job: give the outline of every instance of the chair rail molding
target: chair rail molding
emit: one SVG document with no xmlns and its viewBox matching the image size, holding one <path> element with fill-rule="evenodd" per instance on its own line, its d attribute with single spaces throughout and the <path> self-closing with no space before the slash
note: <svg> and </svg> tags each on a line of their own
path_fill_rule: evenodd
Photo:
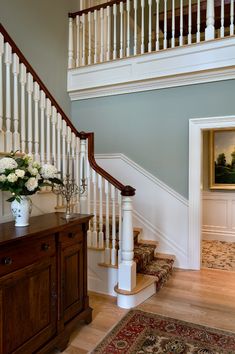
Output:
<svg viewBox="0 0 235 354">
<path fill-rule="evenodd" d="M 90 65 L 68 70 L 68 78 L 67 89 L 71 100 L 76 100 L 120 94 L 166 88 L 231 79 L 235 79 L 235 36 L 221 39 L 179 47 L 152 53 L 140 55 L 122 59 Z"/>
<path fill-rule="evenodd" d="M 202 222 L 202 201 L 201 178 L 201 173 L 202 169 L 201 165 L 202 153 L 202 131 L 206 129 L 225 128 L 235 127 L 235 116 L 225 116 L 223 117 L 217 117 L 195 118 L 189 120 L 189 227 L 188 250 L 188 264 L 190 269 L 198 270 L 201 266 L 201 244 Z"/>
</svg>

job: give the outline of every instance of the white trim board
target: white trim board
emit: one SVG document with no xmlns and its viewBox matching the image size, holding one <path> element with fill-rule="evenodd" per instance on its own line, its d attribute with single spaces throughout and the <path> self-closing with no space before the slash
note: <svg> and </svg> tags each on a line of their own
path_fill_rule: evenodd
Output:
<svg viewBox="0 0 235 354">
<path fill-rule="evenodd" d="M 188 264 L 191 269 L 200 269 L 201 265 L 201 234 L 202 220 L 201 215 L 202 211 L 201 192 L 202 148 L 202 131 L 208 129 L 235 127 L 235 116 L 226 116 L 223 117 L 197 118 L 189 120 L 189 228 L 188 251 Z"/>
<path fill-rule="evenodd" d="M 72 101 L 91 98 L 136 92 L 188 85 L 202 83 L 234 79 L 235 77 L 235 36 L 189 45 L 160 51 L 102 63 L 92 65 L 68 70 L 68 79 L 67 90 Z"/>
<path fill-rule="evenodd" d="M 181 268 L 189 268 L 187 263 L 188 257 L 188 204 L 187 200 L 154 176 L 145 170 L 129 158 L 122 154 L 103 154 L 101 155 L 96 155 L 96 159 L 99 165 L 112 174 L 122 182 L 131 185 L 136 188 L 137 192 L 133 200 L 133 207 L 134 225 L 143 228 L 143 239 L 146 239 L 159 241 L 160 251 L 170 254 L 175 254 L 177 259 L 177 266 Z"/>
</svg>

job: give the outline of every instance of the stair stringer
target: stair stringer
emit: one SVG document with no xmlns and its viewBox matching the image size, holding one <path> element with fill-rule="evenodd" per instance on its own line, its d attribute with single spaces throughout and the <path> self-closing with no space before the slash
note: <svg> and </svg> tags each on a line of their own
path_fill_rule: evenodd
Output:
<svg viewBox="0 0 235 354">
<path fill-rule="evenodd" d="M 103 263 L 104 259 L 104 251 L 88 249 L 88 290 L 93 292 L 100 293 L 113 296 L 117 296 L 114 289 L 118 281 L 118 269 L 113 268 L 109 267 L 103 267 L 98 264 Z"/>
<path fill-rule="evenodd" d="M 176 267 L 184 269 L 188 269 L 188 240 L 189 236 L 188 227 L 188 200 L 129 158 L 123 154 L 97 154 L 96 157 L 100 165 L 108 171 L 116 176 L 121 180 L 125 179 L 130 185 L 134 185 L 138 192 L 135 196 L 133 206 L 134 227 L 141 227 L 143 230 L 143 237 L 141 238 L 159 242 L 159 250 L 164 253 L 176 255 Z"/>
</svg>

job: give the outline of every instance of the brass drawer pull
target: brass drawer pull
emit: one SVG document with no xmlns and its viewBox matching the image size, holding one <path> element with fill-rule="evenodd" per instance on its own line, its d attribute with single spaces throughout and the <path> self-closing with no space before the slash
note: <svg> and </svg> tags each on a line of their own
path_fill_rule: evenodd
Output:
<svg viewBox="0 0 235 354">
<path fill-rule="evenodd" d="M 5 257 L 2 259 L 2 263 L 5 265 L 11 265 L 13 261 L 11 257 Z"/>
<path fill-rule="evenodd" d="M 44 251 L 48 251 L 50 247 L 50 245 L 46 243 L 44 243 L 41 245 L 41 249 Z"/>
</svg>

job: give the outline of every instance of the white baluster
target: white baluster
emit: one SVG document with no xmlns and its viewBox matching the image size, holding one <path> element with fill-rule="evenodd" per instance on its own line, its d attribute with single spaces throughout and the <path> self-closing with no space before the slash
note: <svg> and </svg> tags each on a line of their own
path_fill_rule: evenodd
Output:
<svg viewBox="0 0 235 354">
<path fill-rule="evenodd" d="M 179 41 L 179 45 L 182 46 L 183 44 L 183 0 L 180 0 L 180 32 Z"/>
<path fill-rule="evenodd" d="M 152 0 L 148 0 L 149 15 L 149 19 L 148 36 L 148 52 L 151 52 L 152 50 Z"/>
<path fill-rule="evenodd" d="M 130 0 L 127 0 L 126 6 L 127 16 L 127 41 L 126 52 L 126 56 L 129 57 L 130 55 Z"/>
<path fill-rule="evenodd" d="M 234 33 L 234 0 L 229 0 L 231 1 L 230 4 L 230 35 L 233 35 Z"/>
<path fill-rule="evenodd" d="M 97 184 L 96 173 L 93 169 L 92 171 L 92 175 L 93 193 L 93 213 L 94 215 L 93 220 L 93 224 L 92 241 L 92 246 L 96 248 L 97 248 Z"/>
<path fill-rule="evenodd" d="M 68 52 L 68 68 L 70 69 L 74 67 L 74 46 L 73 29 L 73 19 L 71 18 L 69 18 L 69 35 Z"/>
<path fill-rule="evenodd" d="M 123 48 L 123 26 L 124 28 L 123 21 L 123 3 L 121 0 L 120 5 L 120 48 L 119 52 L 120 58 L 123 58 L 124 53 Z"/>
<path fill-rule="evenodd" d="M 87 183 L 86 182 L 86 159 L 86 139 L 81 139 L 80 142 L 80 182 L 79 184 L 81 187 L 82 183 L 83 182 Z M 82 193 L 80 196 L 80 207 L 82 215 L 87 213 L 87 195 L 86 193 Z"/>
<path fill-rule="evenodd" d="M 35 160 L 39 162 L 40 161 L 39 148 L 39 106 L 40 94 L 40 90 L 39 86 L 35 81 L 34 84 L 34 154 Z"/>
<path fill-rule="evenodd" d="M 117 6 L 115 3 L 113 6 L 113 59 L 116 59 L 117 55 Z"/>
<path fill-rule="evenodd" d="M 19 124 L 19 109 L 18 90 L 18 86 L 19 66 L 19 59 L 17 55 L 15 54 L 13 54 L 13 64 L 12 68 L 14 80 L 14 109 L 13 116 L 14 124 L 13 143 L 13 147 L 14 151 L 20 150 L 20 135 L 18 130 Z"/>
<path fill-rule="evenodd" d="M 175 0 L 172 0 L 172 31 L 171 46 L 173 49 L 175 46 Z"/>
<path fill-rule="evenodd" d="M 52 157 L 55 167 L 57 163 L 56 143 L 56 132 L 57 116 L 57 111 L 55 107 L 53 105 L 52 110 Z"/>
<path fill-rule="evenodd" d="M 102 176 L 98 175 L 98 181 L 99 199 L 99 229 L 98 240 L 98 244 L 99 248 L 103 248 L 104 246 L 104 241 L 103 224 L 103 183 Z"/>
<path fill-rule="evenodd" d="M 43 165 L 45 162 L 45 123 L 45 116 L 46 98 L 45 93 L 42 91 L 40 91 L 40 150 L 41 164 Z"/>
<path fill-rule="evenodd" d="M 79 67 L 80 65 L 80 16 L 77 15 L 76 18 L 76 67 Z"/>
<path fill-rule="evenodd" d="M 109 237 L 110 237 L 109 212 L 109 182 L 105 180 L 105 188 L 106 206 L 106 212 L 105 231 L 106 238 L 105 243 L 105 264 L 110 264 L 111 260 L 110 240 Z"/>
<path fill-rule="evenodd" d="M 97 40 L 98 26 L 97 11 L 96 9 L 94 12 L 94 63 L 97 63 L 97 53 L 98 49 Z"/>
<path fill-rule="evenodd" d="M 67 127 L 66 123 L 63 119 L 62 121 L 62 172 L 63 180 L 66 176 L 66 141 Z"/>
<path fill-rule="evenodd" d="M 144 20 L 145 22 L 144 14 L 145 0 L 141 0 L 141 54 L 143 54 L 145 50 L 144 45 Z"/>
<path fill-rule="evenodd" d="M 197 27 L 196 40 L 198 44 L 200 41 L 200 0 L 197 0 Z"/>
<path fill-rule="evenodd" d="M 31 154 L 32 154 L 33 136 L 33 127 L 32 107 L 32 103 L 33 85 L 33 78 L 31 74 L 29 72 L 27 75 L 27 87 L 28 105 L 28 120 L 27 124 L 28 130 L 28 135 L 27 139 L 28 143 L 28 153 Z"/>
<path fill-rule="evenodd" d="M 104 60 L 104 10 L 102 7 L 100 10 L 100 25 L 101 23 L 100 30 L 101 43 L 100 50 L 100 62 L 103 62 Z"/>
<path fill-rule="evenodd" d="M 0 151 L 3 152 L 5 151 L 5 135 L 3 129 L 3 76 L 2 59 L 4 52 L 4 39 L 2 34 L 0 32 Z"/>
<path fill-rule="evenodd" d="M 13 146 L 12 141 L 11 120 L 11 81 L 10 70 L 12 62 L 12 50 L 9 44 L 5 42 L 5 56 L 6 76 L 6 126 L 6 131 L 5 135 L 6 139 L 6 151 L 9 152 L 12 150 Z"/>
<path fill-rule="evenodd" d="M 71 138 L 72 140 L 71 133 L 71 129 L 68 125 L 67 128 L 67 161 L 68 159 L 67 164 L 69 164 L 69 172 L 71 178 L 71 166 L 70 162 L 71 150 Z"/>
<path fill-rule="evenodd" d="M 86 37 L 85 32 L 86 34 L 85 30 L 86 32 L 85 23 L 85 15 L 83 12 L 82 17 L 82 65 L 84 66 L 86 62 L 86 56 L 85 58 L 86 52 L 85 54 L 86 46 L 86 40 L 85 42 Z"/>
<path fill-rule="evenodd" d="M 156 0 L 156 39 L 155 50 L 158 51 L 159 49 L 159 0 Z"/>
<path fill-rule="evenodd" d="M 26 117 L 25 108 L 25 88 L 27 80 L 26 72 L 26 68 L 24 64 L 21 64 L 20 67 L 20 75 L 21 93 L 21 124 L 20 122 L 21 128 L 21 152 L 24 153 L 26 152 L 26 126 L 25 115 Z"/>
<path fill-rule="evenodd" d="M 134 0 L 134 55 L 137 55 L 137 47 L 138 43 L 137 28 L 137 0 Z"/>
<path fill-rule="evenodd" d="M 91 13 L 89 10 L 88 15 L 88 65 L 92 64 L 91 63 Z"/>
<path fill-rule="evenodd" d="M 111 44 L 111 19 L 110 10 L 110 6 L 107 6 L 107 45 L 106 60 L 108 61 L 110 60 Z"/>
<path fill-rule="evenodd" d="M 118 262 L 120 265 L 122 258 L 122 197 L 120 191 L 118 194 L 118 198 L 119 214 L 119 227 L 118 238 L 119 242 L 118 255 Z"/>
<path fill-rule="evenodd" d="M 191 44 L 192 42 L 192 36 L 191 31 L 192 33 L 192 5 L 191 0 L 187 0 L 189 1 L 188 6 L 188 44 Z"/>
<path fill-rule="evenodd" d="M 224 0 L 221 0 L 221 22 L 220 33 L 220 37 L 223 38 L 224 36 Z"/>
<path fill-rule="evenodd" d="M 87 213 L 90 214 L 91 212 L 91 172 L 90 165 L 88 159 L 87 160 Z M 91 221 L 89 221 L 89 225 L 87 233 L 87 239 L 88 247 L 91 247 L 92 245 L 92 236 L 91 225 Z"/>
<path fill-rule="evenodd" d="M 75 142 L 76 146 L 75 151 L 75 182 L 78 187 L 80 187 L 80 168 L 79 163 L 80 145 L 80 140 L 77 136 Z M 79 194 L 76 195 L 77 207 L 77 212 L 80 213 L 80 198 Z"/>
<path fill-rule="evenodd" d="M 214 18 L 214 0 L 207 0 L 206 20 L 205 38 L 205 40 L 210 40 L 215 38 Z"/>
<path fill-rule="evenodd" d="M 112 184 L 111 187 L 111 191 L 112 209 L 112 242 L 111 259 L 111 263 L 112 265 L 116 265 L 117 262 L 116 261 L 117 256 L 116 245 L 116 218 L 115 194 L 116 191 L 114 186 Z"/>
<path fill-rule="evenodd" d="M 163 48 L 166 49 L 167 47 L 167 0 L 164 0 L 164 33 Z"/>
<path fill-rule="evenodd" d="M 46 159 L 48 164 L 50 163 L 51 157 L 51 135 L 50 131 L 51 115 L 51 102 L 47 97 L 46 102 L 46 110 L 47 128 L 47 132 L 46 149 Z"/>
<path fill-rule="evenodd" d="M 133 235 L 132 212 L 132 198 L 128 196 L 123 196 L 122 205 L 123 224 L 122 231 L 122 261 L 119 265 L 118 274 L 118 283 L 119 289 L 130 291 L 136 286 L 136 264 L 133 260 L 134 254 L 133 250 L 134 248 Z"/>
<path fill-rule="evenodd" d="M 61 150 L 61 136 L 62 122 L 62 118 L 60 113 L 57 113 L 57 169 L 60 173 L 60 175 L 58 175 L 59 178 L 62 177 L 62 169 L 61 171 L 62 166 L 61 161 L 62 163 L 61 155 L 62 157 Z"/>
</svg>

